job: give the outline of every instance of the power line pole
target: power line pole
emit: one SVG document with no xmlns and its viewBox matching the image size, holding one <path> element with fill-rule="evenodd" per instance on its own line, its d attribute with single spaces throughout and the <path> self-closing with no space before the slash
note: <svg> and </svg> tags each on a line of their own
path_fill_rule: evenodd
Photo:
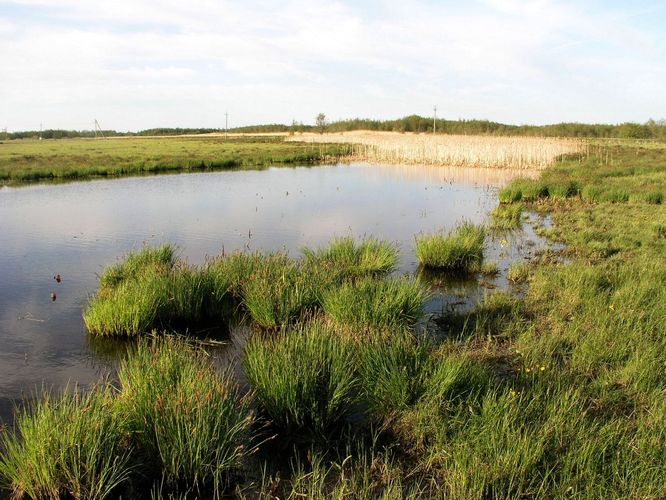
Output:
<svg viewBox="0 0 666 500">
<path fill-rule="evenodd" d="M 102 138 L 106 138 L 105 137 L 101 128 L 97 120 L 95 118 L 94 121 L 94 135 L 97 139 L 98 133 L 98 131 Z"/>
<path fill-rule="evenodd" d="M 433 136 L 436 132 L 436 119 L 437 107 L 435 104 L 434 108 L 433 123 Z"/>
</svg>

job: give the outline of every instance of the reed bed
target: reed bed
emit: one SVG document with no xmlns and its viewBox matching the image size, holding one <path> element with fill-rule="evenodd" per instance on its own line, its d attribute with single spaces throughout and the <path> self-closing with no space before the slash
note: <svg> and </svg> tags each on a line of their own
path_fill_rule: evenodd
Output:
<svg viewBox="0 0 666 500">
<path fill-rule="evenodd" d="M 544 169 L 562 157 L 584 151 L 584 144 L 581 140 L 553 138 L 444 135 L 423 135 L 369 132 L 355 132 L 342 134 L 306 135 L 297 137 L 299 141 L 322 143 L 336 143 L 353 144 L 353 157 L 366 161 L 396 164 L 429 164 L 446 166 L 523 169 Z"/>
</svg>

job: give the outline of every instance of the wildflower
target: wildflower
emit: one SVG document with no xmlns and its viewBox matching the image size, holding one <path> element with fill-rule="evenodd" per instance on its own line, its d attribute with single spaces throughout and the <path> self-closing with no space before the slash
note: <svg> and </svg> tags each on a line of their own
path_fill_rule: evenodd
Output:
<svg viewBox="0 0 666 500">
<path fill-rule="evenodd" d="M 526 367 L 525 370 L 525 372 L 529 373 L 531 370 L 529 367 Z"/>
<path fill-rule="evenodd" d="M 545 366 L 542 365 L 540 368 L 540 371 L 543 371 L 541 372 L 545 371 Z"/>
<path fill-rule="evenodd" d="M 616 310 L 615 309 L 614 304 L 610 304 L 612 305 L 609 305 L 609 309 L 612 311 Z"/>
</svg>

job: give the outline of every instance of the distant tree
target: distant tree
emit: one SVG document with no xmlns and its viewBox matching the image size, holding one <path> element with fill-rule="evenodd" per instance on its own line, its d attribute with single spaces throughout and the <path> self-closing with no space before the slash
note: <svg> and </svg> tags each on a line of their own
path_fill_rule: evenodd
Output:
<svg viewBox="0 0 666 500">
<path fill-rule="evenodd" d="M 328 125 L 328 121 L 326 115 L 323 113 L 319 113 L 316 118 L 315 125 L 316 129 L 322 134 L 325 132 Z"/>
</svg>

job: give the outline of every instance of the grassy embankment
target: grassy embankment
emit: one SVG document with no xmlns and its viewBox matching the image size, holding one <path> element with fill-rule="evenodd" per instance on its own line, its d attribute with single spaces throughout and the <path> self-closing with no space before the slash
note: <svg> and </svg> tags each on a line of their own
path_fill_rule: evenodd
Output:
<svg viewBox="0 0 666 500">
<path fill-rule="evenodd" d="M 286 143 L 280 139 L 262 138 L 235 138 L 226 140 L 222 137 L 201 138 L 181 137 L 163 138 L 56 139 L 39 141 L 27 140 L 0 143 L 0 183 L 11 184 L 48 180 L 59 180 L 161 173 L 166 172 L 212 170 L 285 164 L 303 164 L 323 161 L 348 155 L 349 147 L 344 145 L 310 145 L 298 143 Z"/>
<path fill-rule="evenodd" d="M 255 333 L 247 345 L 244 363 L 252 391 L 245 401 L 232 390 L 228 407 L 253 409 L 238 432 L 210 438 L 208 450 L 237 450 L 246 458 L 265 439 L 278 446 L 281 464 L 290 461 L 290 474 L 264 467 L 261 451 L 254 469 L 239 468 L 239 456 L 230 461 L 215 457 L 212 462 L 221 464 L 217 478 L 243 498 L 260 494 L 270 498 L 418 498 L 428 496 L 454 498 L 658 498 L 666 494 L 666 307 L 666 207 L 661 201 L 666 188 L 666 150 L 620 147 L 600 156 L 561 161 L 536 181 L 516 181 L 499 194 L 505 204 L 520 203 L 526 208 L 552 214 L 554 225 L 540 231 L 566 244 L 566 261 L 546 253 L 513 275 L 529 285 L 523 300 L 504 293 L 492 293 L 470 313 L 446 315 L 440 319 L 441 337 L 437 342 L 416 336 L 408 326 L 339 325 L 322 310 L 305 322 Z M 147 394 L 144 382 L 121 377 L 121 391 L 113 398 L 118 409 L 93 419 L 87 399 L 61 404 L 71 426 L 62 426 L 71 453 L 50 454 L 52 440 L 31 428 L 49 429 L 39 411 L 19 418 L 23 438 L 5 433 L 5 449 L 15 449 L 0 460 L 0 474 L 13 481 L 15 470 L 56 470 L 51 477 L 82 478 L 81 467 L 94 455 L 91 470 L 105 469 L 117 482 L 128 476 L 114 492 L 130 492 L 139 477 L 132 464 L 156 463 L 164 479 L 177 477 L 170 471 L 208 471 L 198 452 L 140 461 L 135 458 L 153 450 L 157 437 L 194 436 L 202 423 L 169 424 L 174 418 L 190 415 L 171 400 L 171 389 Z M 223 271 L 228 298 L 247 302 L 248 276 L 256 276 L 253 266 L 267 257 L 237 256 L 216 263 L 237 271 Z M 202 473 L 198 483 L 184 472 L 177 481 L 163 480 L 165 492 L 213 485 L 212 473 Z M 322 293 L 306 294 L 320 308 L 326 294 L 352 286 L 336 273 L 324 273 Z M 170 348 L 148 348 L 162 354 L 137 357 L 135 373 L 150 373 L 151 359 L 173 359 Z M 96 428 L 106 430 L 95 437 L 117 453 L 87 453 L 98 448 L 92 437 L 68 433 L 92 426 Z M 274 308 L 301 302 L 278 299 L 272 287 L 262 287 Z M 298 262 L 284 261 L 285 275 L 304 270 L 308 257 Z M 145 419 L 140 430 L 123 422 L 132 422 L 130 408 Z M 384 261 L 368 270 L 379 283 L 386 266 Z M 320 264 L 340 252 L 321 250 L 316 258 Z M 358 289 L 370 277 L 346 274 Z M 164 374 L 166 361 L 153 361 Z M 17 494 L 27 486 L 13 482 Z M 214 380 L 209 372 L 195 379 Z M 214 388 L 211 381 L 195 387 Z M 69 405 L 81 414 L 68 415 Z"/>
</svg>

